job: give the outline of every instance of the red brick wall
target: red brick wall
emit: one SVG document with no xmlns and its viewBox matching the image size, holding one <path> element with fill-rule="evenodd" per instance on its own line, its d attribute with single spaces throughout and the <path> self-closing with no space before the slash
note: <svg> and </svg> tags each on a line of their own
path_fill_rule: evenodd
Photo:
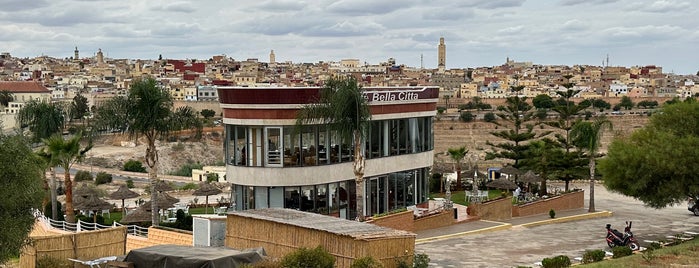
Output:
<svg viewBox="0 0 699 268">
<path fill-rule="evenodd" d="M 471 204 L 469 207 L 471 211 L 469 215 L 474 215 L 479 217 L 485 220 L 506 220 L 512 218 L 513 214 L 512 203 L 511 198 L 503 198 L 478 204 Z"/>
<path fill-rule="evenodd" d="M 548 213 L 550 209 L 559 210 L 563 210 L 579 208 L 584 208 L 584 191 L 576 191 L 578 192 L 569 193 L 554 197 L 534 202 L 512 207 L 512 216 L 514 217 Z"/>
<path fill-rule="evenodd" d="M 455 223 L 455 219 L 453 217 L 453 210 L 448 210 L 435 215 L 428 216 L 414 220 L 414 231 L 419 231 L 429 229 L 437 228 L 451 225 Z"/>
<path fill-rule="evenodd" d="M 373 219 L 368 222 L 378 226 L 401 230 L 412 232 L 414 231 L 414 220 L 413 211 L 410 210 L 402 212 L 388 215 Z"/>
</svg>

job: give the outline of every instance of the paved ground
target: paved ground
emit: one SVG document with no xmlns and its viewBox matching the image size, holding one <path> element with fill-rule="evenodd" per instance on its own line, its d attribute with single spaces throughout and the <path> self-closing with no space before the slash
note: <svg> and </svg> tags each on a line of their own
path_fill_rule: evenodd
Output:
<svg viewBox="0 0 699 268">
<path fill-rule="evenodd" d="M 605 224 L 610 223 L 613 228 L 623 229 L 625 220 L 633 221 L 632 231 L 643 246 L 647 245 L 643 240 L 668 240 L 667 236 L 672 236 L 686 231 L 699 232 L 699 219 L 688 211 L 685 203 L 659 210 L 644 207 L 640 201 L 607 191 L 604 187 L 598 185 L 595 189 L 596 210 L 612 212 L 610 217 L 602 212 L 595 215 L 587 215 L 587 209 L 582 209 L 556 212 L 558 219 L 577 215 L 598 217 L 561 223 L 547 223 L 548 215 L 515 218 L 505 222 L 479 221 L 464 223 L 440 229 L 417 232 L 416 252 L 426 254 L 431 258 L 430 267 L 515 267 L 519 265 L 530 266 L 546 257 L 566 255 L 572 258 L 581 256 L 586 249 L 608 249 L 605 242 Z M 575 187 L 585 189 L 590 187 L 581 183 Z M 588 200 L 586 195 L 585 203 L 587 207 Z"/>
</svg>

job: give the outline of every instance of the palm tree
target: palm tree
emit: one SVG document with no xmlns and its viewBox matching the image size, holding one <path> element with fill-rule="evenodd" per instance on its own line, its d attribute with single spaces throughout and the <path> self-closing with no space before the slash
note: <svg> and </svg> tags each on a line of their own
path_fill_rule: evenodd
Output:
<svg viewBox="0 0 699 268">
<path fill-rule="evenodd" d="M 6 107 L 10 104 L 8 103 L 11 102 L 14 100 L 14 96 L 13 93 L 7 90 L 3 90 L 1 91 L 0 92 L 0 104 L 1 104 L 5 107 Z"/>
<path fill-rule="evenodd" d="M 329 131 L 335 131 L 343 141 L 353 140 L 354 150 L 353 172 L 355 176 L 356 188 L 356 202 L 357 220 L 364 221 L 364 178 L 365 160 L 362 149 L 362 144 L 371 119 L 371 114 L 367 101 L 363 95 L 363 90 L 354 77 L 348 77 L 346 78 L 332 78 L 326 81 L 324 86 L 320 90 L 318 98 L 311 103 L 301 107 L 297 114 L 296 119 L 297 130 L 303 125 L 312 124 L 325 124 Z"/>
<path fill-rule="evenodd" d="M 58 105 L 41 101 L 34 100 L 27 103 L 19 111 L 17 115 L 17 120 L 21 128 L 28 127 L 30 132 L 33 134 L 32 140 L 36 142 L 49 137 L 55 133 L 59 133 L 64 125 L 64 114 L 62 108 Z"/>
<path fill-rule="evenodd" d="M 468 152 L 468 150 L 464 147 L 466 146 L 463 146 L 459 148 L 449 148 L 447 152 L 447 153 L 451 159 L 455 161 L 454 167 L 457 177 L 457 183 L 456 190 L 461 190 L 462 188 L 461 175 L 461 165 L 462 161 Z"/>
<path fill-rule="evenodd" d="M 590 187 L 589 212 L 595 212 L 594 198 L 595 164 L 595 159 L 597 156 L 600 145 L 601 135 L 606 128 L 612 129 L 612 123 L 604 117 L 598 117 L 594 122 L 587 121 L 579 122 L 572 127 L 571 134 L 571 138 L 573 142 L 579 150 L 587 152 L 589 161 Z"/>
<path fill-rule="evenodd" d="M 62 167 L 64 171 L 64 183 L 66 199 L 65 204 L 66 217 L 68 222 L 75 222 L 75 216 L 72 203 L 73 198 L 72 193 L 72 182 L 70 174 L 70 170 L 73 164 L 80 162 L 84 159 L 85 155 L 93 146 L 92 142 L 89 139 L 87 144 L 83 147 L 81 143 L 83 136 L 82 132 L 79 132 L 69 139 L 64 139 L 61 134 L 55 134 L 48 138 L 42 140 L 45 146 L 40 153 L 41 157 L 49 161 L 50 166 L 56 165 Z"/>
<path fill-rule="evenodd" d="M 158 181 L 158 154 L 155 142 L 160 139 L 167 138 L 169 131 L 179 130 L 194 126 L 200 131 L 201 127 L 200 121 L 196 120 L 196 114 L 192 112 L 190 107 L 183 107 L 173 112 L 173 102 L 168 92 L 157 85 L 157 81 L 152 78 L 144 78 L 135 82 L 131 87 L 127 96 L 128 106 L 126 117 L 129 135 L 134 139 L 141 135 L 146 138 L 147 145 L 145 157 L 145 161 L 149 168 L 149 178 L 151 182 L 151 200 L 152 224 L 157 227 L 159 223 L 157 200 L 158 192 L 154 189 Z"/>
</svg>

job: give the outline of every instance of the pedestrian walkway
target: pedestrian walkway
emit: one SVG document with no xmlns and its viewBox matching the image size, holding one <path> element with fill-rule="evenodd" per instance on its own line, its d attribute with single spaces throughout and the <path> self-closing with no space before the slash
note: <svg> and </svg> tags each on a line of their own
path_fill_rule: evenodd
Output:
<svg viewBox="0 0 699 268">
<path fill-rule="evenodd" d="M 558 211 L 555 218 L 550 218 L 549 214 L 542 214 L 520 217 L 516 217 L 502 221 L 476 220 L 464 220 L 452 225 L 434 229 L 417 231 L 416 244 L 426 243 L 432 241 L 457 237 L 468 235 L 509 229 L 513 227 L 532 227 L 540 225 L 566 222 L 571 221 L 588 219 L 611 216 L 612 212 L 606 211 L 588 213 L 586 209 L 577 209 Z M 461 212 L 459 211 L 458 219 L 461 219 Z"/>
</svg>

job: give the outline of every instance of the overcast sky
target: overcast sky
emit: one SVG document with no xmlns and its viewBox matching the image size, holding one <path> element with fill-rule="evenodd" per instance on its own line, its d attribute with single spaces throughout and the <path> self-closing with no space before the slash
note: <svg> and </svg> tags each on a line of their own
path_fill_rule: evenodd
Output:
<svg viewBox="0 0 699 268">
<path fill-rule="evenodd" d="M 446 68 L 494 66 L 503 64 L 507 58 L 547 65 L 602 64 L 608 53 L 610 66 L 659 65 L 665 73 L 694 74 L 699 70 L 699 14 L 696 0 L 660 0 L 656 1 L 606 0 L 351 0 L 246 0 L 224 1 L 202 0 L 111 0 L 0 0 L 0 51 L 19 57 L 51 56 L 60 58 L 71 57 L 75 46 L 79 48 L 81 57 L 93 56 L 100 47 L 109 58 L 155 59 L 160 55 L 172 59 L 207 59 L 214 55 L 224 54 L 237 60 L 256 58 L 267 63 L 270 50 L 275 51 L 277 61 L 307 62 L 330 61 L 352 58 L 375 65 L 394 57 L 398 63 L 420 68 L 422 55 L 424 68 L 436 68 L 438 38 L 443 35 L 447 48 Z"/>
</svg>

